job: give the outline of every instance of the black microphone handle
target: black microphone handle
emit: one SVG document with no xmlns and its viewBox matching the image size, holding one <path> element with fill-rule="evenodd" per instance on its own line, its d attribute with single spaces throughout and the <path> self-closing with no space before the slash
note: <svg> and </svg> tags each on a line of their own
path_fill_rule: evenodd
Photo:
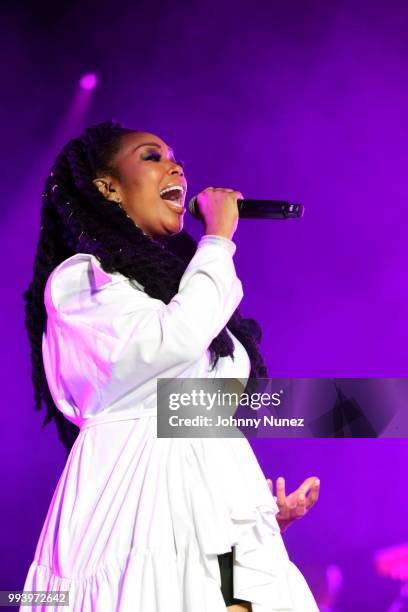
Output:
<svg viewBox="0 0 408 612">
<path fill-rule="evenodd" d="M 304 212 L 304 207 L 300 204 L 294 204 L 286 201 L 274 200 L 263 200 L 241 199 L 237 199 L 237 202 L 240 218 L 269 219 L 279 219 L 298 218 L 303 216 Z M 198 219 L 201 217 L 196 200 L 196 196 L 190 200 L 188 208 L 193 217 Z"/>
</svg>

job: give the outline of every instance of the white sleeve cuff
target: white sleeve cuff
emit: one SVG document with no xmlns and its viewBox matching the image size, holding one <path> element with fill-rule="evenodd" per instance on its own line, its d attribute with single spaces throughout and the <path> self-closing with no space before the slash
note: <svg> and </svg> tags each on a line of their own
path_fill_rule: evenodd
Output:
<svg viewBox="0 0 408 612">
<path fill-rule="evenodd" d="M 233 257 L 237 248 L 235 243 L 231 240 L 223 236 L 215 235 L 205 235 L 201 237 L 201 238 L 198 244 L 198 248 L 204 244 L 213 244 L 221 246 L 222 248 L 226 248 L 230 253 Z"/>
</svg>

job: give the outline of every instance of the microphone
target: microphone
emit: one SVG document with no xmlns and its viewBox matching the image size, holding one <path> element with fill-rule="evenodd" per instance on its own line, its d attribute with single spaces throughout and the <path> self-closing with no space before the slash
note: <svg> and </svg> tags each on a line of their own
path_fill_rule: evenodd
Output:
<svg viewBox="0 0 408 612">
<path fill-rule="evenodd" d="M 286 201 L 274 200 L 263 200 L 241 199 L 237 199 L 237 202 L 240 218 L 269 219 L 285 219 L 302 217 L 304 213 L 304 206 L 300 204 L 294 204 Z M 197 196 L 194 196 L 189 202 L 188 209 L 192 216 L 197 219 L 202 218 L 197 203 Z"/>
</svg>

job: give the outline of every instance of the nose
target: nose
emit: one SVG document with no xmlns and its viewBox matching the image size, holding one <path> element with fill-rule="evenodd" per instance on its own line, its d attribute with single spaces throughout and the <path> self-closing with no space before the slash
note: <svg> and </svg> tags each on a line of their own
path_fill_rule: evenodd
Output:
<svg viewBox="0 0 408 612">
<path fill-rule="evenodd" d="M 184 175 L 183 167 L 179 164 L 176 162 L 171 162 L 170 171 L 171 174 L 177 173 L 181 176 L 185 176 Z"/>
</svg>

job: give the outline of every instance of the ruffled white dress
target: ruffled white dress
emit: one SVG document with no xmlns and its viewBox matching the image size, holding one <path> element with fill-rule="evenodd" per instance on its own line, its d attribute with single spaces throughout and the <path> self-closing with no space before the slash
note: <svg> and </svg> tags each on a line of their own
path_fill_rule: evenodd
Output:
<svg viewBox="0 0 408 612">
<path fill-rule="evenodd" d="M 156 377 L 215 377 L 248 378 L 251 365 L 243 345 L 231 334 L 235 347 L 235 360 L 221 357 L 215 370 L 209 373 L 209 344 L 227 322 L 243 297 L 242 283 L 237 277 L 233 260 L 236 245 L 228 240 L 203 237 L 181 280 L 179 290 L 169 304 L 148 296 L 141 286 L 118 273 L 106 274 L 95 256 L 80 252 L 62 262 L 49 276 L 44 295 L 48 318 L 43 340 L 43 359 L 50 391 L 59 410 L 80 429 L 54 493 L 24 585 L 24 590 L 69 591 L 69 607 L 34 605 L 32 610 L 90 612 L 225 612 L 217 555 L 235 549 L 233 570 L 234 596 L 252 602 L 253 612 L 289 611 L 312 612 L 319 610 L 303 576 L 288 557 L 275 516 L 277 506 L 247 438 L 157 439 Z"/>
</svg>

